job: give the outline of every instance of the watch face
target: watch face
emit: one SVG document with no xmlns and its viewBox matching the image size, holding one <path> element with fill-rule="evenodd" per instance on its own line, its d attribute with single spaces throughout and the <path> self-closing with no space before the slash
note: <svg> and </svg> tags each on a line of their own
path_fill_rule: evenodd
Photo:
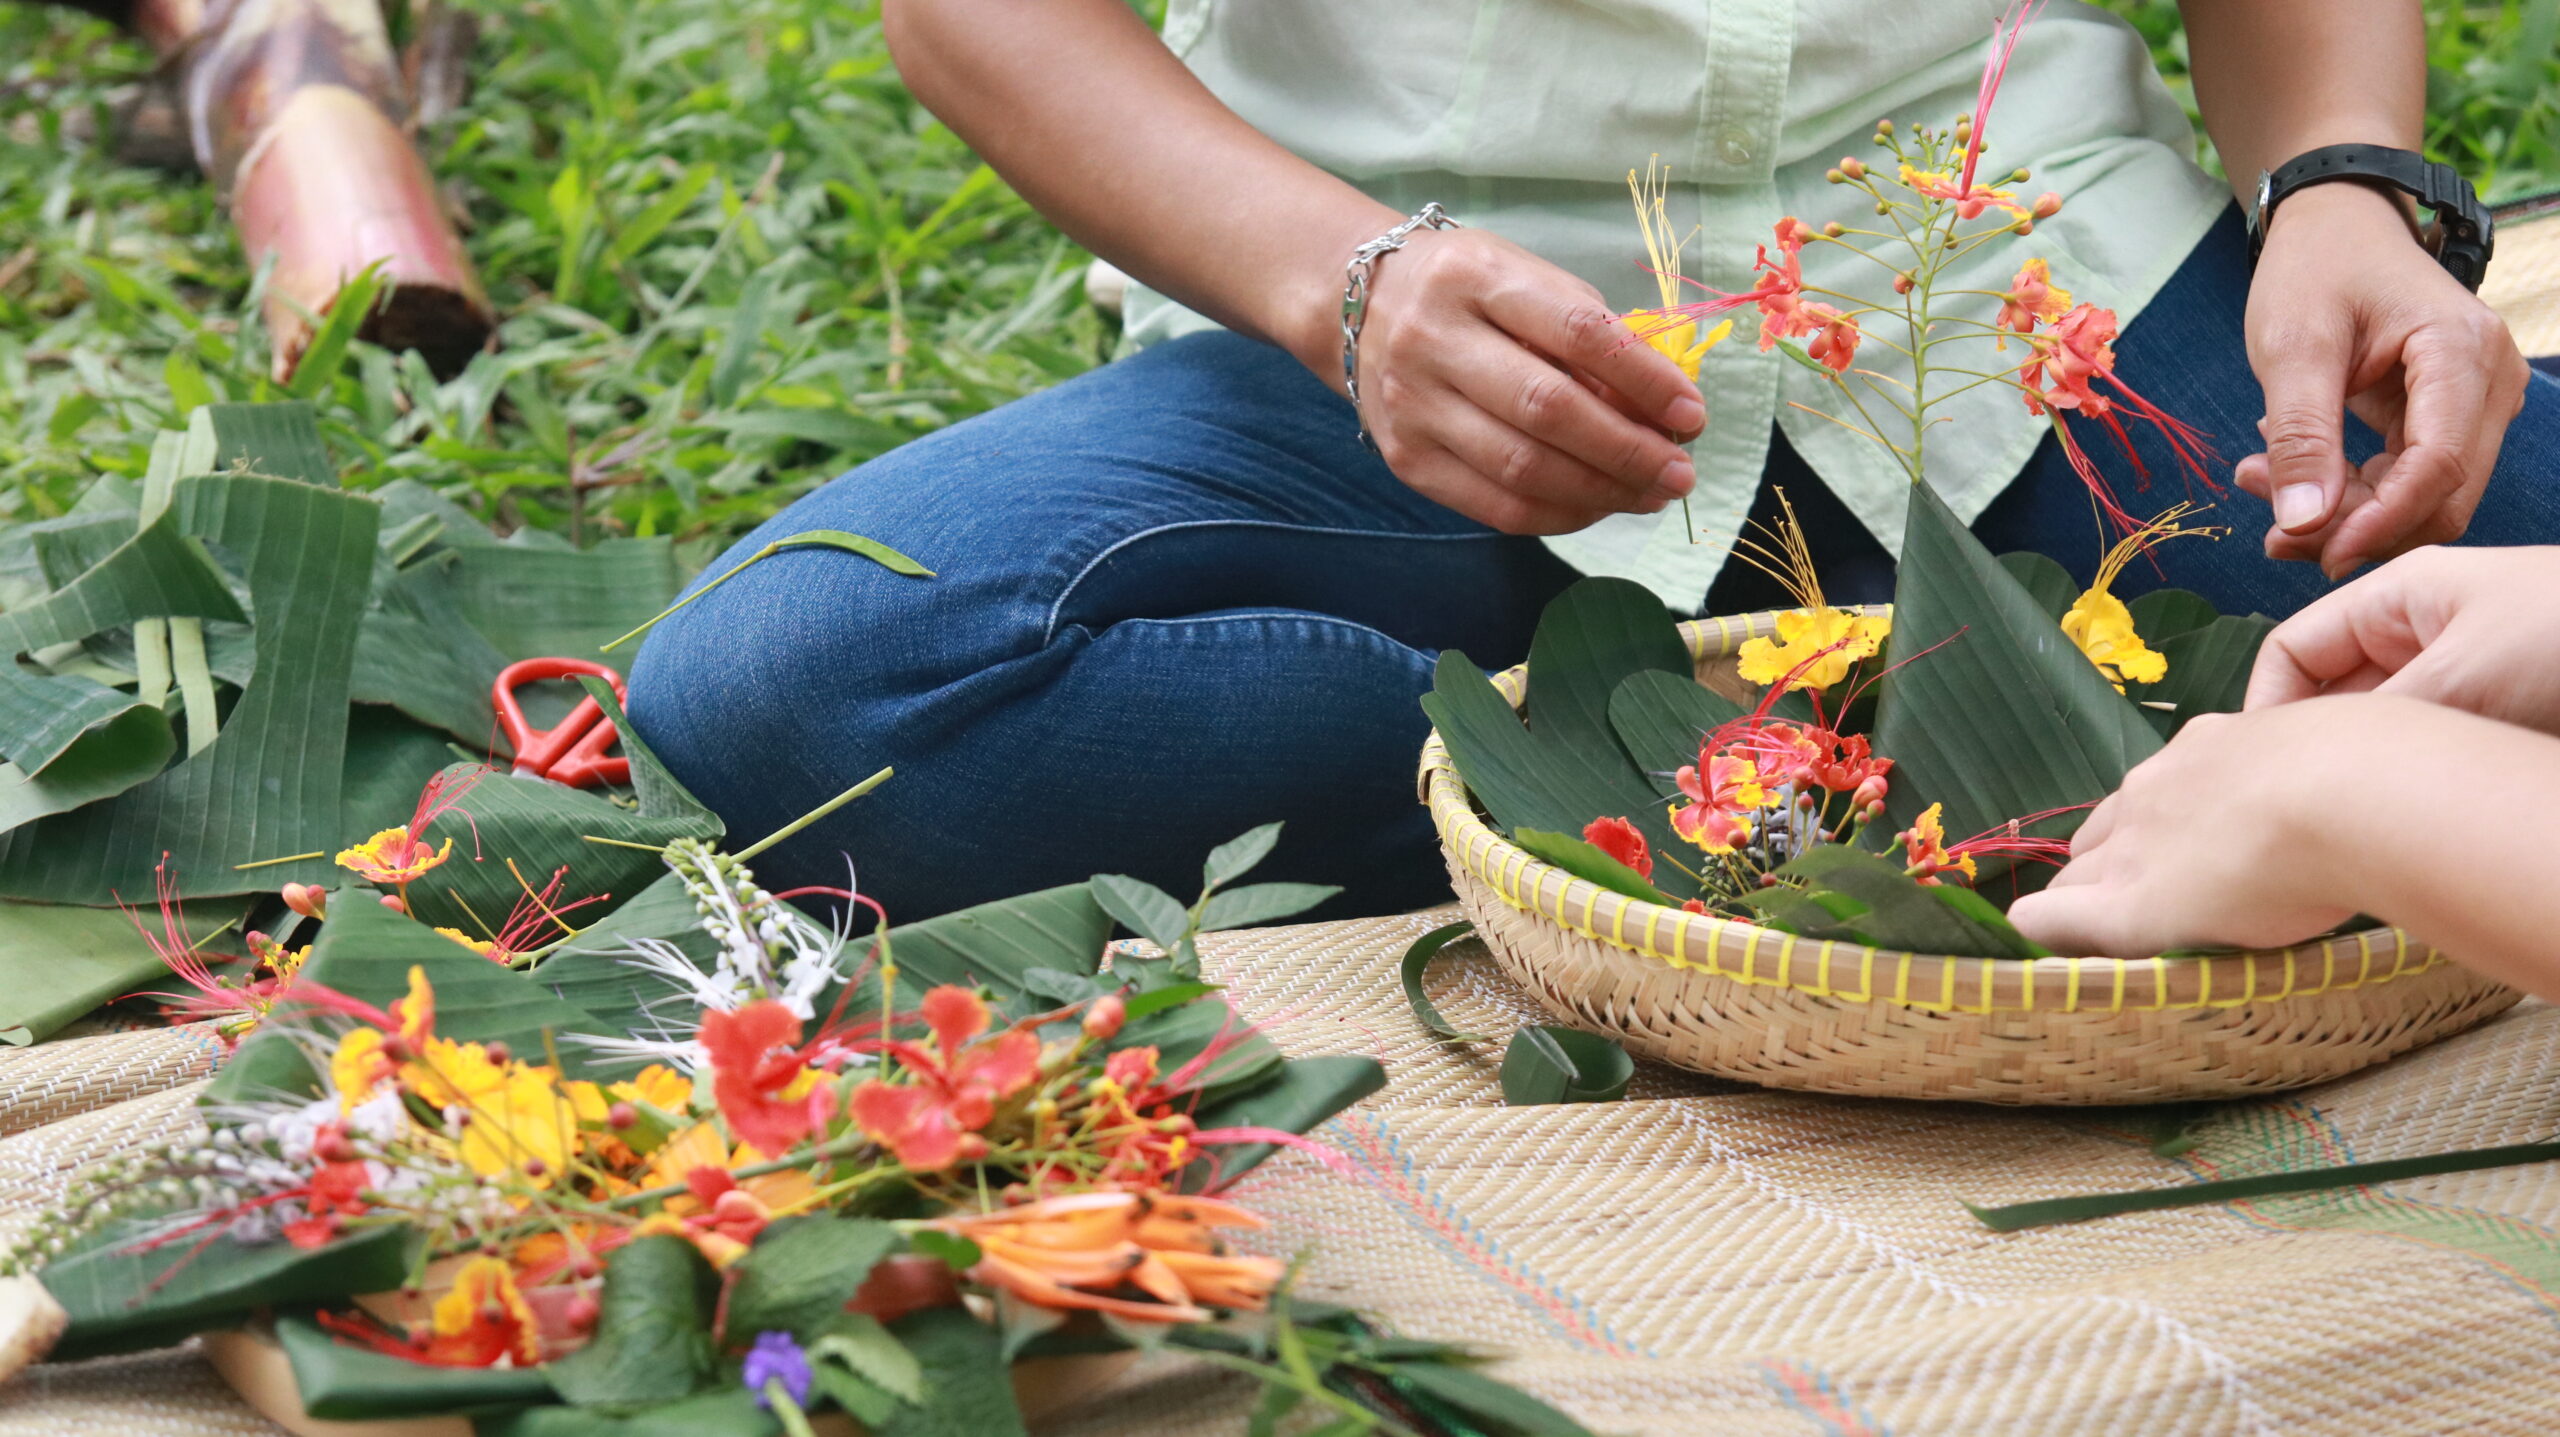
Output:
<svg viewBox="0 0 2560 1437">
<path fill-rule="evenodd" d="M 2271 196 L 2273 176 L 2270 172 L 2262 171 L 2258 182 L 2252 216 L 2253 223 L 2263 225 Z"/>
</svg>

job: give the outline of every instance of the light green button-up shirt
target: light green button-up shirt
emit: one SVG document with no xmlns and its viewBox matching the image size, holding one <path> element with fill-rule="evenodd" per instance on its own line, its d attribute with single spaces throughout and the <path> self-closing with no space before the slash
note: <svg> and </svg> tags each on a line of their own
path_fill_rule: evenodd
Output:
<svg viewBox="0 0 2560 1437">
<path fill-rule="evenodd" d="M 1215 94 L 1276 142 L 1407 213 L 1433 200 L 1592 282 L 1621 310 L 1659 303 L 1624 178 L 1656 155 L 1672 170 L 1670 220 L 1690 240 L 1686 273 L 1722 291 L 1750 289 L 1752 256 L 1780 215 L 1873 226 L 1872 201 L 1823 177 L 1846 154 L 1891 169 L 1891 155 L 1868 142 L 1878 118 L 1943 127 L 1972 107 L 1998 5 L 1994 0 L 1172 0 L 1164 36 Z M 2025 258 L 2045 257 L 2057 284 L 2131 322 L 2230 201 L 2225 189 L 2193 164 L 2190 126 L 2133 30 L 2109 14 L 2063 0 L 2027 28 L 1991 114 L 1985 180 L 2031 168 L 2021 200 L 2048 189 L 2066 196 L 2065 209 L 2024 236 L 1984 246 L 1946 271 L 1939 289 L 2004 290 Z M 1882 542 L 1898 549 L 1908 480 L 1875 444 L 1792 405 L 1846 410 L 1826 378 L 1755 347 L 1757 311 L 1742 310 L 1733 339 L 1708 354 L 1700 379 L 1711 418 L 1694 451 L 1700 480 L 1689 514 L 1619 515 L 1549 544 L 1580 571 L 1633 577 L 1684 609 L 1699 603 L 1743 522 L 1775 426 Z M 1934 407 L 1926 454 L 1932 484 L 1969 520 L 2017 475 L 2045 428 L 2007 387 L 1985 385 Z M 1807 283 L 1886 300 L 1884 271 L 1835 246 L 1816 244 L 1803 254 Z M 1209 326 L 1207 320 L 1150 292 L 1132 290 L 1128 334 L 1138 344 Z M 1858 363 L 1909 381 L 1908 359 L 1870 343 Z M 1940 300 L 1939 306 L 1990 320 L 1997 300 Z M 1877 331 L 1899 343 L 1898 320 Z"/>
</svg>

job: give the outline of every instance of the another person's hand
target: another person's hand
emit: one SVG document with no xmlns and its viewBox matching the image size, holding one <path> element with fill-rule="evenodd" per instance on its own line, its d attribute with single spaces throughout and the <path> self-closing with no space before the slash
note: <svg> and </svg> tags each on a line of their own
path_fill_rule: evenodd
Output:
<svg viewBox="0 0 2560 1437">
<path fill-rule="evenodd" d="M 2412 552 L 2316 601 L 2274 629 L 2259 654 L 2245 706 L 2256 711 L 2324 694 L 2376 691 L 2416 698 L 2560 735 L 2560 547 L 2429 549 Z"/>
<path fill-rule="evenodd" d="M 2091 813 L 2074 839 L 2072 859 L 2043 891 L 2017 900 L 2009 916 L 2027 936 L 2063 954 L 2134 958 L 2193 946 L 2282 947 L 2331 929 L 2367 905 L 2356 889 L 2355 865 L 2339 861 L 2341 844 L 2379 850 L 2435 838 L 2377 820 L 2405 805 L 2379 803 L 2376 812 L 2358 814 L 2359 794 L 2423 771 L 2429 795 L 2462 794 L 2432 763 L 2487 725 L 2475 718 L 2414 700 L 2368 694 L 2325 697 L 2251 714 L 2198 716 Z"/>
<path fill-rule="evenodd" d="M 1614 512 L 1655 513 L 1689 493 L 1696 483 L 1693 463 L 1674 437 L 1693 439 L 1707 420 L 1702 396 L 1678 365 L 1635 337 L 1591 285 L 1487 231 L 1466 229 L 1421 232 L 1381 263 L 1358 347 L 1362 414 L 1383 459 L 1412 489 L 1506 534 L 1559 534 L 1578 530 Z"/>
<path fill-rule="evenodd" d="M 2234 475 L 2240 486 L 2272 504 L 2275 522 L 2265 541 L 2270 558 L 2316 560 L 2332 579 L 2420 545 L 2451 540 L 2463 534 L 2496 462 L 2506 427 L 2521 407 L 2529 370 L 2501 320 L 2417 245 L 2395 201 L 2364 185 L 2340 181 L 2297 191 L 2277 209 L 2250 291 L 2246 323 L 2248 356 L 2265 392 L 2264 453 L 2241 459 Z M 2358 467 L 2348 464 L 2343 443 L 2342 404 L 2384 437 L 2384 450 Z"/>
</svg>

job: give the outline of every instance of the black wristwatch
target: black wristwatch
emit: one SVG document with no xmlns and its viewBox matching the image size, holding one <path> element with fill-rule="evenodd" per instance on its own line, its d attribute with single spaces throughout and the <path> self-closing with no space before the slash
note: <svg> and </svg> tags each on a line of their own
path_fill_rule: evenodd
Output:
<svg viewBox="0 0 2560 1437">
<path fill-rule="evenodd" d="M 2468 289 L 2477 292 L 2493 249 L 2493 222 L 2470 183 L 2449 165 L 2425 160 L 2420 154 L 2407 150 L 2364 144 L 2337 144 L 2308 151 L 2271 172 L 2262 172 L 2248 229 L 2253 262 L 2262 249 L 2274 208 L 2290 193 L 2308 186 L 2338 180 L 2355 181 L 2405 192 L 2433 213 L 2436 221 L 2429 249 L 2448 272 Z"/>
</svg>

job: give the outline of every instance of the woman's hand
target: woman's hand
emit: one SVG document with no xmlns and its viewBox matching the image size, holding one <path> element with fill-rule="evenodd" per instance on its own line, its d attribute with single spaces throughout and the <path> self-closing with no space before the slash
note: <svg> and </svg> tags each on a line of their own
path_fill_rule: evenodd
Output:
<svg viewBox="0 0 2560 1437">
<path fill-rule="evenodd" d="M 2246 715 L 2200 715 L 2092 812 L 2074 839 L 2072 859 L 2044 891 L 2017 900 L 2009 916 L 2028 936 L 2062 953 L 2136 958 L 2192 946 L 2280 947 L 2312 937 L 2369 908 L 2355 877 L 2359 853 L 2439 840 L 2426 830 L 2377 821 L 2401 796 L 2382 789 L 2424 772 L 2427 798 L 2458 809 L 2460 792 L 2435 763 L 2476 719 L 2400 697 L 2326 697 Z M 2360 795 L 2373 798 L 2375 808 L 2358 813 Z"/>
<path fill-rule="evenodd" d="M 2376 691 L 2420 699 L 2560 735 L 2560 548 L 2427 548 L 2415 551 L 2311 604 L 2271 632 L 2257 660 L 2245 707 L 2256 711 L 2324 694 Z"/>
<path fill-rule="evenodd" d="M 2241 487 L 2271 503 L 2276 521 L 2265 542 L 2270 558 L 2317 560 L 2333 580 L 2362 564 L 2461 536 L 2494 467 L 2506 427 L 2521 407 L 2529 370 L 2502 322 L 2417 244 L 2397 202 L 2365 185 L 2340 181 L 2297 191 L 2277 208 L 2249 295 L 2246 325 L 2248 354 L 2265 394 L 2264 453 L 2241 460 L 2234 476 Z M 2385 438 L 2383 451 L 2359 466 L 2349 466 L 2343 445 L 2341 402 Z"/>
<path fill-rule="evenodd" d="M 1692 491 L 1695 470 L 1680 442 L 1695 437 L 1707 418 L 1700 392 L 1674 362 L 1635 337 L 1589 284 L 1484 230 L 1421 232 L 1379 264 L 1359 345 L 1362 412 L 1383 459 L 1412 489 L 1506 534 L 1555 534 L 1576 531 L 1614 512 L 1655 513 Z M 1300 355 L 1316 372 L 1338 374 L 1338 335 L 1334 353 Z"/>
</svg>

